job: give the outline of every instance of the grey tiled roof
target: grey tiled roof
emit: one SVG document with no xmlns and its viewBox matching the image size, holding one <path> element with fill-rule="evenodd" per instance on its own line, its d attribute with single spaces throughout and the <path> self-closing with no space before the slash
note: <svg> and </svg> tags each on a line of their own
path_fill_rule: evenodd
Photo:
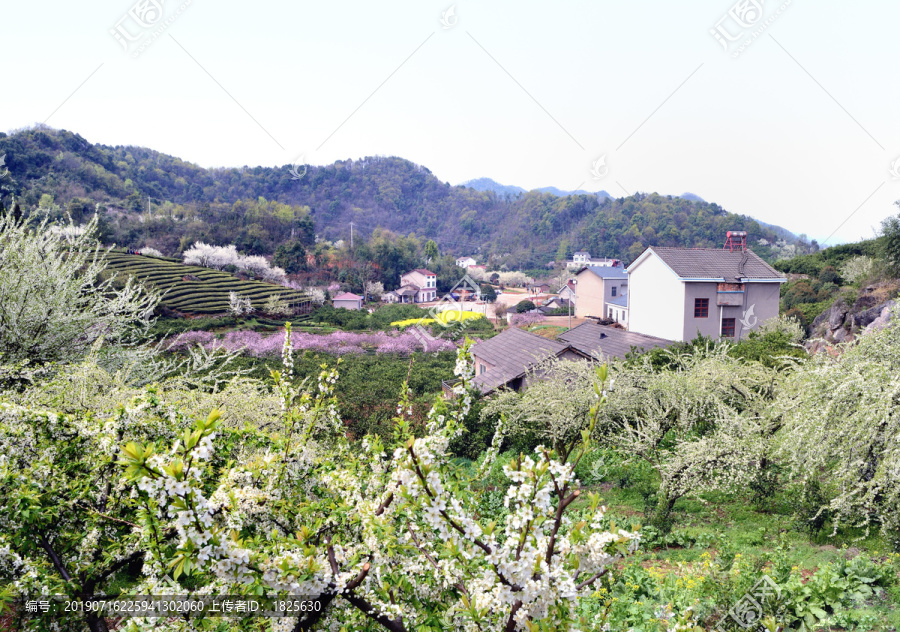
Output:
<svg viewBox="0 0 900 632">
<path fill-rule="evenodd" d="M 752 251 L 729 251 L 721 249 L 693 249 L 662 247 L 651 247 L 650 250 L 666 263 L 680 278 L 715 279 L 722 278 L 729 283 L 738 283 L 742 279 L 780 279 L 784 277 Z"/>
<path fill-rule="evenodd" d="M 471 353 L 495 367 L 473 378 L 473 384 L 485 394 L 525 374 L 534 365 L 550 357 L 557 356 L 568 348 L 568 345 L 532 334 L 518 328 L 512 327 L 492 338 L 476 343 L 471 349 Z"/>
<path fill-rule="evenodd" d="M 612 297 L 607 300 L 607 303 L 622 307 L 627 307 L 627 295 L 624 294 L 616 297 Z"/>
<path fill-rule="evenodd" d="M 613 327 L 600 325 L 592 322 L 586 322 L 558 336 L 558 340 L 566 343 L 581 352 L 602 360 L 611 357 L 624 358 L 633 346 L 647 350 L 657 347 L 665 347 L 671 345 L 673 341 L 628 331 Z"/>
<path fill-rule="evenodd" d="M 590 272 L 603 279 L 627 279 L 628 275 L 625 269 L 620 267 L 604 266 L 598 266 L 594 267 L 588 267 L 578 274 L 586 272 Z"/>
</svg>

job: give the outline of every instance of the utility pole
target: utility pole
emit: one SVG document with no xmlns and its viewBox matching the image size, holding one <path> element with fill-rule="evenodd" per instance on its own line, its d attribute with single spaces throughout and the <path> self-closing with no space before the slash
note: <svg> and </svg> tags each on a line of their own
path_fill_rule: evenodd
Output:
<svg viewBox="0 0 900 632">
<path fill-rule="evenodd" d="M 354 224 L 351 220 L 350 225 L 350 235 L 351 247 L 351 251 L 353 248 L 353 228 Z"/>
</svg>

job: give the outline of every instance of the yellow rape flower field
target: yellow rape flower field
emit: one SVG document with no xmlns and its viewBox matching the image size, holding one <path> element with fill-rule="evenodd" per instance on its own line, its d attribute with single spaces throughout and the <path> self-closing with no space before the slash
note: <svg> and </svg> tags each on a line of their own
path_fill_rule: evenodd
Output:
<svg viewBox="0 0 900 632">
<path fill-rule="evenodd" d="M 436 323 L 447 325 L 453 322 L 462 322 L 479 319 L 485 317 L 481 313 L 469 311 L 451 310 L 438 313 L 434 318 L 428 318 L 424 317 L 416 320 L 416 318 L 394 321 L 389 324 L 395 327 L 404 328 L 413 325 L 430 325 Z"/>
</svg>

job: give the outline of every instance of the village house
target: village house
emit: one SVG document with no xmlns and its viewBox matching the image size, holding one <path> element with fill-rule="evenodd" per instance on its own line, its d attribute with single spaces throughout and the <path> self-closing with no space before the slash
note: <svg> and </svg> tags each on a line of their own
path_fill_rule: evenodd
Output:
<svg viewBox="0 0 900 632">
<path fill-rule="evenodd" d="M 566 299 L 564 300 L 574 301 L 575 295 L 575 285 L 571 279 L 567 283 L 567 284 L 558 290 L 557 294 L 560 299 Z"/>
<path fill-rule="evenodd" d="M 474 387 L 486 395 L 504 387 L 518 391 L 528 387 L 532 381 L 541 377 L 536 367 L 551 358 L 570 360 L 590 360 L 605 362 L 612 358 L 623 358 L 634 349 L 645 351 L 657 347 L 667 347 L 672 341 L 626 331 L 590 322 L 586 322 L 558 336 L 557 340 L 551 340 L 513 327 L 492 338 L 475 344 L 471 349 L 474 362 L 475 376 L 472 381 Z"/>
<path fill-rule="evenodd" d="M 574 303 L 567 299 L 562 298 L 558 296 L 554 296 L 542 304 L 539 309 L 540 313 L 548 314 L 557 309 L 564 308 L 571 309 L 574 307 Z"/>
<path fill-rule="evenodd" d="M 345 292 L 336 295 L 333 299 L 333 306 L 336 308 L 342 308 L 354 310 L 362 309 L 363 297 L 350 293 Z"/>
<path fill-rule="evenodd" d="M 577 269 L 585 267 L 593 267 L 597 266 L 604 267 L 612 267 L 621 266 L 621 261 L 613 258 L 592 258 L 588 251 L 579 251 L 574 253 L 572 260 L 566 262 L 567 269 Z"/>
<path fill-rule="evenodd" d="M 550 293 L 552 288 L 551 284 L 547 281 L 543 280 L 535 280 L 528 284 L 527 285 L 527 289 L 530 294 L 535 295 L 546 294 Z"/>
<path fill-rule="evenodd" d="M 387 302 L 414 303 L 418 303 L 434 301 L 437 293 L 436 284 L 436 274 L 426 269 L 416 269 L 401 275 L 400 287 L 392 292 L 393 296 L 388 297 Z"/>
<path fill-rule="evenodd" d="M 610 266 L 586 267 L 574 276 L 575 300 L 575 315 L 580 318 L 594 318 L 603 319 L 610 318 L 627 326 L 628 318 L 627 292 L 628 288 L 628 274 L 623 268 Z"/>
<path fill-rule="evenodd" d="M 779 315 L 780 285 L 786 281 L 782 275 L 742 244 L 737 250 L 648 247 L 628 268 L 629 281 L 628 288 L 629 330 L 680 341 L 691 340 L 700 335 L 718 338 L 741 339 L 760 323 Z"/>
<path fill-rule="evenodd" d="M 474 363 L 475 375 L 472 384 L 485 395 L 503 387 L 518 391 L 526 387 L 533 376 L 528 375 L 533 367 L 553 357 L 568 359 L 587 359 L 588 355 L 572 349 L 566 344 L 530 333 L 516 327 L 512 327 L 498 335 L 475 344 L 471 349 Z"/>
<path fill-rule="evenodd" d="M 471 257 L 460 257 L 456 259 L 456 266 L 463 268 L 468 268 L 476 265 L 476 260 Z"/>
</svg>

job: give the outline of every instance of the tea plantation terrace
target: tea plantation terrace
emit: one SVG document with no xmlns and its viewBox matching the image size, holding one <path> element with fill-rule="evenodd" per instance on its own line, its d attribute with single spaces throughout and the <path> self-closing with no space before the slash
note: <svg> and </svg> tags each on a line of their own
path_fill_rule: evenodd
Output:
<svg viewBox="0 0 900 632">
<path fill-rule="evenodd" d="M 164 259 L 113 251 L 108 254 L 108 270 L 124 279 L 131 276 L 162 294 L 161 305 L 178 312 L 189 314 L 218 314 L 227 312 L 229 307 L 229 294 L 233 291 L 250 299 L 254 308 L 260 309 L 271 296 L 278 296 L 289 305 L 294 313 L 305 313 L 311 309 L 311 301 L 308 295 L 304 292 L 261 281 L 243 280 L 229 273 L 202 267 L 185 265 L 174 259 Z"/>
</svg>

